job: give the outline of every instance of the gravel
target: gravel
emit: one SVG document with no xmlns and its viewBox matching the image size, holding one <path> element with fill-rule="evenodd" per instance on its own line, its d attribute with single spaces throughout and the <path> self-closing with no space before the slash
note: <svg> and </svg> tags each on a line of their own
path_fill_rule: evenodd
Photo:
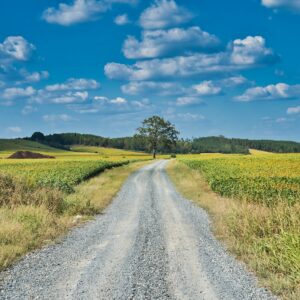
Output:
<svg viewBox="0 0 300 300">
<path fill-rule="evenodd" d="M 231 299 L 276 299 L 266 289 L 258 287 L 255 277 L 246 271 L 245 267 L 231 256 L 214 237 L 210 228 L 210 222 L 206 212 L 180 196 L 170 181 L 165 171 L 166 161 L 158 161 L 139 170 L 130 177 L 111 205 L 93 221 L 73 230 L 60 242 L 27 255 L 12 268 L 0 274 L 0 299 Z"/>
</svg>

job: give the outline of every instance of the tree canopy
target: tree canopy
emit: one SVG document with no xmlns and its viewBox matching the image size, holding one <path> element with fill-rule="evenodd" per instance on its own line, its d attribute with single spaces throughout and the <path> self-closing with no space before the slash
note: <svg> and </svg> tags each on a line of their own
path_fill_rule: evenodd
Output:
<svg viewBox="0 0 300 300">
<path fill-rule="evenodd" d="M 170 150 L 176 146 L 176 142 L 178 141 L 178 137 L 179 133 L 176 129 L 174 125 L 169 122 L 158 116 L 153 116 L 148 118 L 143 121 L 142 126 L 137 129 L 137 137 L 139 136 L 145 139 L 147 144 L 149 148 L 152 152 L 155 159 L 157 151 L 161 147 L 163 147 Z"/>
</svg>

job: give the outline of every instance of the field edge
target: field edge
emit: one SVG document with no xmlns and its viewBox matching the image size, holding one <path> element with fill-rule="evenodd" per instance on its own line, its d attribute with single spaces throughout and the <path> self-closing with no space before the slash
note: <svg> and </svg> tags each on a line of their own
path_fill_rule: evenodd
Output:
<svg viewBox="0 0 300 300">
<path fill-rule="evenodd" d="M 0 271 L 4 271 L 28 253 L 32 251 L 60 240 L 74 227 L 91 220 L 97 215 L 102 213 L 105 208 L 109 205 L 130 175 L 142 167 L 152 162 L 150 161 L 136 161 L 128 164 L 106 170 L 96 176 L 81 183 L 75 187 L 75 192 L 68 195 L 64 195 L 64 200 L 66 205 L 65 210 L 61 213 L 53 212 L 43 205 L 38 206 L 30 205 L 24 205 L 13 208 L 0 207 L 0 236 L 2 240 L 0 243 Z"/>
<path fill-rule="evenodd" d="M 242 228 L 246 232 L 238 232 L 242 226 L 247 226 L 243 222 L 239 222 L 237 218 L 246 216 L 247 220 L 254 221 L 253 215 L 266 208 L 258 204 L 242 202 L 240 200 L 224 198 L 213 192 L 204 178 L 199 171 L 191 169 L 183 163 L 177 160 L 172 160 L 167 167 L 167 172 L 171 180 L 179 192 L 187 199 L 206 210 L 210 216 L 212 221 L 212 229 L 215 235 L 223 244 L 227 250 L 231 253 L 239 260 L 245 263 L 247 268 L 257 276 L 259 284 L 271 290 L 274 294 L 279 296 L 283 299 L 295 300 L 300 298 L 300 290 L 299 285 L 281 274 L 277 274 L 271 271 L 271 261 L 266 261 L 266 257 L 259 252 L 250 242 L 251 236 L 248 236 L 249 240 L 243 238 L 243 234 L 253 234 L 246 231 L 250 228 Z M 251 251 L 245 250 L 251 247 Z"/>
</svg>

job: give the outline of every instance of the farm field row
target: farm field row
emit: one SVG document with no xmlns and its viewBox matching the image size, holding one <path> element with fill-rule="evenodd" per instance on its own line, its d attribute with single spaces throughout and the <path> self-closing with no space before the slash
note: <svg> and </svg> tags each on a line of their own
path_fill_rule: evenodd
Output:
<svg viewBox="0 0 300 300">
<path fill-rule="evenodd" d="M 150 155 L 143 153 L 114 149 L 100 147 L 78 146 L 72 146 L 72 151 L 61 150 L 31 141 L 23 140 L 0 140 L 0 174 L 8 174 L 12 176 L 25 179 L 29 185 L 35 185 L 39 187 L 50 187 L 57 188 L 65 192 L 71 192 L 75 185 L 109 168 L 118 166 L 139 160 L 147 160 L 152 159 Z M 56 159 L 9 159 L 8 157 L 16 151 L 30 151 L 35 153 L 39 153 L 54 157 Z"/>
<path fill-rule="evenodd" d="M 208 154 L 179 156 L 177 161 L 170 170 L 170 174 L 179 189 L 187 198 L 191 199 L 209 211 L 213 218 L 216 235 L 225 241 L 226 245 L 258 275 L 262 284 L 269 287 L 275 294 L 280 296 L 284 299 L 299 299 L 300 295 L 300 163 L 300 154 L 272 154 L 256 153 L 250 156 L 236 155 Z"/>
<path fill-rule="evenodd" d="M 204 176 L 213 190 L 226 197 L 235 197 L 263 203 L 270 205 L 279 200 L 287 201 L 292 204 L 300 200 L 300 155 L 296 154 L 265 155 L 253 156 L 209 154 L 199 155 L 181 156 L 179 159 L 191 168 L 201 171 Z"/>
<path fill-rule="evenodd" d="M 21 177 L 25 179 L 28 184 L 40 187 L 50 187 L 57 188 L 65 192 L 72 192 L 75 185 L 107 169 L 120 166 L 126 164 L 130 161 L 124 160 L 113 160 L 109 161 L 97 160 L 80 160 L 64 160 L 57 161 L 53 160 L 39 161 L 32 161 L 28 160 L 24 162 L 15 161 L 1 162 L 0 165 L 0 172 L 4 174 L 8 174 L 15 177 Z"/>
</svg>

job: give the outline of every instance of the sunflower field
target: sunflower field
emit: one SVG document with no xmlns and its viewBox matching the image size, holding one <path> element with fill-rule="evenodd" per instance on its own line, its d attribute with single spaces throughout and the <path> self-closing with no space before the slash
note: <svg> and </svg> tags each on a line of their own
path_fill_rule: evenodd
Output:
<svg viewBox="0 0 300 300">
<path fill-rule="evenodd" d="M 270 205 L 274 204 L 279 200 L 284 200 L 291 204 L 298 202 L 300 198 L 300 155 L 296 154 L 265 155 L 255 156 L 230 155 L 206 154 L 201 155 L 193 155 L 179 158 L 180 160 L 190 167 L 199 170 L 204 176 L 213 190 L 223 196 L 240 198 Z"/>
</svg>

